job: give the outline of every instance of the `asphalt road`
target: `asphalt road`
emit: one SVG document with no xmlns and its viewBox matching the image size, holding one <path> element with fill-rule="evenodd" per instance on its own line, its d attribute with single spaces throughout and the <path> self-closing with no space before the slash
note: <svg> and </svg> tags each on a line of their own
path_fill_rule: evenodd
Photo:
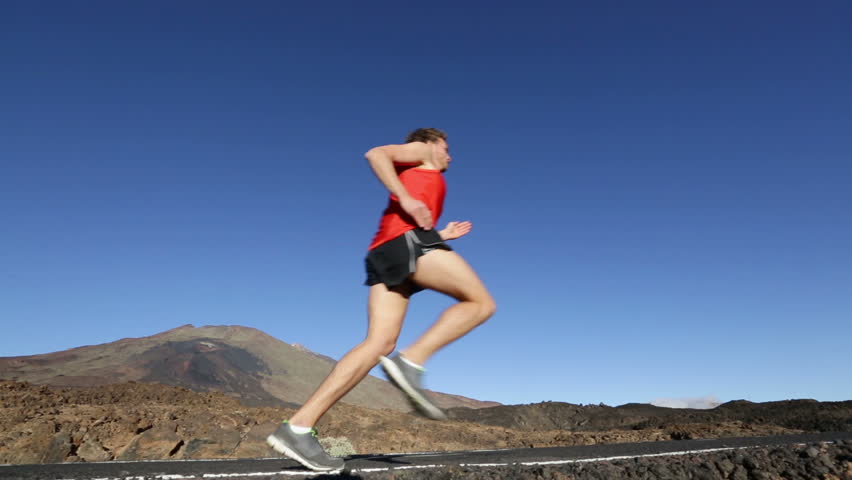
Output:
<svg viewBox="0 0 852 480">
<path fill-rule="evenodd" d="M 537 465 L 548 465 L 645 456 L 675 455 L 691 452 L 796 444 L 840 440 L 852 440 L 852 432 L 804 434 L 766 437 L 693 440 L 565 447 L 378 455 L 358 455 L 347 458 L 345 470 L 335 478 L 358 478 L 369 479 L 371 474 L 396 470 L 438 469 L 453 465 L 484 468 L 514 464 Z M 311 478 L 319 475 L 305 469 L 296 462 L 280 458 L 254 459 L 81 463 L 33 465 L 0 465 L 0 479 L 131 480 L 180 480 L 214 478 L 234 480 L 247 479 L 258 480 L 266 478 Z"/>
</svg>

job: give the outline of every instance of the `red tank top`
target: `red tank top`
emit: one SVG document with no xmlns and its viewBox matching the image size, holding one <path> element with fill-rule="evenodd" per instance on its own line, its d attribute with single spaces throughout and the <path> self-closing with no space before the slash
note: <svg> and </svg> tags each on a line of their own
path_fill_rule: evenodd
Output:
<svg viewBox="0 0 852 480">
<path fill-rule="evenodd" d="M 437 170 L 429 170 L 412 167 L 397 167 L 397 173 L 401 182 L 412 197 L 425 203 L 431 212 L 434 227 L 436 227 L 441 214 L 446 190 L 446 185 L 442 173 Z M 370 245 L 369 251 L 380 245 L 401 235 L 407 231 L 417 228 L 415 221 L 401 207 L 396 195 L 392 195 L 380 221 L 379 228 Z"/>
</svg>

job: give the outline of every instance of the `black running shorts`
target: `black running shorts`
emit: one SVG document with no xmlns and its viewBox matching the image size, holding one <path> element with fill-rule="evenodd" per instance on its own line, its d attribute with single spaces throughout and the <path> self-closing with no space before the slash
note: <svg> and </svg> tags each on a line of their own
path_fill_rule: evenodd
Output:
<svg viewBox="0 0 852 480">
<path fill-rule="evenodd" d="M 366 275 L 365 285 L 370 286 L 383 282 L 389 289 L 405 284 L 408 280 L 409 276 L 416 271 L 416 260 L 421 256 L 435 249 L 452 250 L 442 239 L 436 230 L 424 230 L 418 227 L 376 247 L 368 253 L 365 259 Z M 424 289 L 411 282 L 412 294 Z"/>
</svg>

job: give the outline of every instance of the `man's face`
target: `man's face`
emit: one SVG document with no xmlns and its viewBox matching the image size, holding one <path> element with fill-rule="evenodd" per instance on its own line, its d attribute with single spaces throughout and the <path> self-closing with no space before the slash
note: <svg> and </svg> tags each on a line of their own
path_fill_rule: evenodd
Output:
<svg viewBox="0 0 852 480">
<path fill-rule="evenodd" d="M 430 143 L 433 149 L 433 161 L 435 162 L 435 166 L 442 172 L 448 169 L 451 159 L 447 142 L 442 139 Z"/>
</svg>

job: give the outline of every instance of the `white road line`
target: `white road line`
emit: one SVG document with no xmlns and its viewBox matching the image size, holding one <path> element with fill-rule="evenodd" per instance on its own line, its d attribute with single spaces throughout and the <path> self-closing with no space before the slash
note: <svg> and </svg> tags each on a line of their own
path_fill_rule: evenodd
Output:
<svg viewBox="0 0 852 480">
<path fill-rule="evenodd" d="M 550 465 L 570 463 L 585 463 L 602 461 L 606 461 L 626 459 L 630 459 L 640 457 L 651 457 L 674 456 L 685 455 L 699 453 L 707 453 L 732 450 L 738 449 L 735 447 L 726 447 L 724 448 L 716 448 L 696 450 L 691 450 L 674 452 L 638 455 L 630 455 L 583 459 L 578 459 L 557 461 L 537 462 L 520 462 L 524 465 Z M 758 448 L 756 447 L 744 447 L 747 448 Z"/>
<path fill-rule="evenodd" d="M 349 471 L 352 473 L 369 473 L 374 472 L 403 470 L 416 469 L 439 468 L 443 468 L 449 466 L 444 464 L 433 464 L 431 465 L 414 465 L 410 466 L 390 467 L 373 468 L 369 468 L 355 469 Z"/>
<path fill-rule="evenodd" d="M 265 472 L 243 473 L 234 473 L 212 474 L 204 474 L 202 478 L 217 478 L 238 477 L 247 476 L 245 477 L 258 476 L 264 476 L 285 475 L 296 476 L 296 475 L 309 477 L 314 476 L 339 473 L 339 471 L 319 472 L 301 472 L 278 471 L 274 472 Z"/>
<path fill-rule="evenodd" d="M 202 474 L 200 478 L 220 478 L 265 476 L 265 477 L 278 475 L 283 476 L 288 476 L 311 477 L 326 474 L 339 472 L 284 471 L 275 471 L 273 472 L 259 472 L 237 473 Z M 117 477 L 107 477 L 91 479 L 92 480 L 144 480 L 147 478 L 152 478 L 160 480 L 187 480 L 199 478 L 199 475 L 161 474 L 151 477 L 139 476 Z M 74 479 L 61 479 L 64 480 L 76 480 Z"/>
<path fill-rule="evenodd" d="M 571 459 L 550 461 L 528 462 L 483 463 L 476 463 L 460 464 L 457 466 L 470 467 L 501 467 L 515 465 L 533 466 L 548 465 L 555 465 L 575 463 L 586 463 L 625 459 L 630 459 L 640 457 L 653 457 L 685 455 L 699 453 L 708 453 L 721 451 L 734 450 L 738 448 L 759 448 L 759 446 L 752 447 L 732 447 L 692 450 L 651 454 L 631 455 L 578 459 Z M 353 473 L 363 472 L 368 473 L 394 470 L 413 469 L 444 468 L 452 465 L 443 464 L 441 465 L 423 465 L 396 467 L 354 469 L 350 471 Z"/>
</svg>

